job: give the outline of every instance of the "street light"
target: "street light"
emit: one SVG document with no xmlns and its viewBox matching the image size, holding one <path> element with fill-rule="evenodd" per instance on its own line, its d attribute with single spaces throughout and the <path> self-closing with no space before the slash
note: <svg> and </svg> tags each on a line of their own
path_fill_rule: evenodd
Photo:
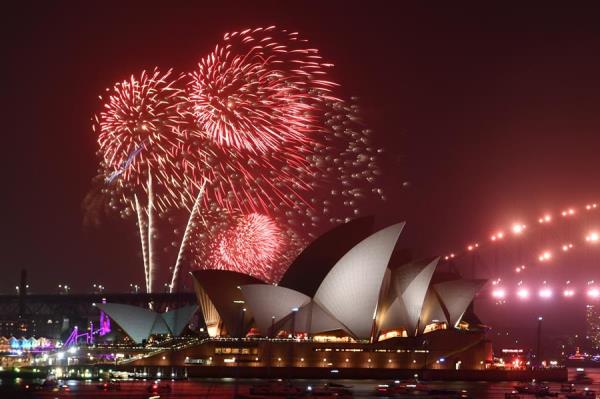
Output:
<svg viewBox="0 0 600 399">
<path fill-rule="evenodd" d="M 239 339 L 242 340 L 244 332 L 244 323 L 246 308 L 244 307 L 245 301 L 241 300 L 234 300 L 233 303 L 241 306 L 241 310 L 240 315 L 240 334 Z M 239 385 L 239 376 L 241 364 L 240 365 L 240 360 L 237 360 L 236 375 L 234 389 L 234 393 L 233 397 L 238 399 Z"/>
<path fill-rule="evenodd" d="M 296 313 L 297 313 L 299 309 L 298 307 L 295 307 L 291 309 L 292 313 L 291 333 L 292 337 L 290 338 L 295 339 L 295 321 Z"/>
<path fill-rule="evenodd" d="M 537 334 L 536 355 L 536 364 L 538 368 L 541 367 L 541 341 L 542 325 L 543 317 L 539 315 L 538 319 Z"/>
<path fill-rule="evenodd" d="M 596 231 L 592 231 L 585 237 L 586 241 L 593 243 L 597 243 L 600 239 L 600 235 Z"/>
<path fill-rule="evenodd" d="M 58 284 L 59 294 L 68 294 L 71 288 L 71 287 L 66 284 Z"/>
<path fill-rule="evenodd" d="M 521 299 L 527 299 L 529 296 L 529 290 L 526 288 L 520 288 L 517 292 L 517 296 Z"/>
<path fill-rule="evenodd" d="M 104 286 L 100 284 L 94 283 L 93 286 L 93 293 L 95 294 L 99 294 L 103 292 L 105 288 Z"/>
<path fill-rule="evenodd" d="M 513 234 L 518 235 L 522 233 L 525 229 L 526 227 L 524 224 L 516 223 L 511 227 Z"/>
<path fill-rule="evenodd" d="M 271 324 L 270 337 L 273 338 L 275 337 L 275 316 L 273 315 L 271 319 Z"/>
<path fill-rule="evenodd" d="M 600 298 L 600 290 L 594 286 L 587 291 L 588 298 L 589 297 L 593 299 L 597 299 L 599 296 Z"/>
<path fill-rule="evenodd" d="M 129 284 L 130 288 L 130 292 L 133 293 L 138 293 L 140 289 L 140 286 L 137 284 L 131 283 Z"/>
<path fill-rule="evenodd" d="M 547 299 L 552 297 L 553 293 L 550 287 L 544 287 L 539 291 L 538 295 L 539 293 L 540 298 Z"/>
<path fill-rule="evenodd" d="M 546 250 L 540 254 L 538 258 L 540 262 L 543 262 L 548 261 L 552 259 L 552 252 L 548 250 Z"/>
</svg>

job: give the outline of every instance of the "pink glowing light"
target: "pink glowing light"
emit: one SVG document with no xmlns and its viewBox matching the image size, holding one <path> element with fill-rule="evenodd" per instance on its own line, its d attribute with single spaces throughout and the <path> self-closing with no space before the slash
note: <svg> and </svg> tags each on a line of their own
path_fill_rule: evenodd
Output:
<svg viewBox="0 0 600 399">
<path fill-rule="evenodd" d="M 496 298 L 497 299 L 503 299 L 506 297 L 506 293 L 504 289 L 500 288 L 498 288 L 492 291 L 492 297 Z"/>
<path fill-rule="evenodd" d="M 597 231 L 592 231 L 586 236 L 585 240 L 592 243 L 596 243 L 599 241 L 600 237 L 600 236 Z"/>
<path fill-rule="evenodd" d="M 526 227 L 526 225 L 518 223 L 514 223 L 511 229 L 514 234 L 517 235 L 521 234 L 525 229 Z"/>
<path fill-rule="evenodd" d="M 538 258 L 540 262 L 542 262 L 549 261 L 551 258 L 552 260 L 552 252 L 547 250 L 541 253 Z"/>
<path fill-rule="evenodd" d="M 587 292 L 587 296 L 593 299 L 598 299 L 596 298 L 600 297 L 600 291 L 599 289 L 594 287 L 595 288 L 590 288 Z"/>
</svg>

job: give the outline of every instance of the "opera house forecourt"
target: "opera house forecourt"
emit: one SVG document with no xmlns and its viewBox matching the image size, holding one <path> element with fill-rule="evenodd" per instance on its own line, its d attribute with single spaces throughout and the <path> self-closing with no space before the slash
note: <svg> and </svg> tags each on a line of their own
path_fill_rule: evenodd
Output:
<svg viewBox="0 0 600 399">
<path fill-rule="evenodd" d="M 188 366 L 191 375 L 222 375 L 241 373 L 246 376 L 285 376 L 286 372 L 308 377 L 336 374 L 355 377 L 362 375 L 383 376 L 387 373 L 404 371 L 408 376 L 422 369 L 483 370 L 492 362 L 492 345 L 486 338 L 486 330 L 472 310 L 471 301 L 486 281 L 464 279 L 455 273 L 437 270 L 438 258 L 405 261 L 395 247 L 405 223 L 396 223 L 373 233 L 373 218 L 359 218 L 334 229 L 310 244 L 292 264 L 278 285 L 267 284 L 251 276 L 224 270 L 198 270 L 191 273 L 205 327 L 205 336 L 190 343 L 141 357 L 129 365 L 136 367 Z M 185 308 L 160 315 L 149 310 L 139 317 L 136 312 L 127 312 L 127 317 L 122 317 L 115 305 L 107 304 L 103 308 L 135 341 L 156 332 L 179 334 L 194 312 Z"/>
</svg>

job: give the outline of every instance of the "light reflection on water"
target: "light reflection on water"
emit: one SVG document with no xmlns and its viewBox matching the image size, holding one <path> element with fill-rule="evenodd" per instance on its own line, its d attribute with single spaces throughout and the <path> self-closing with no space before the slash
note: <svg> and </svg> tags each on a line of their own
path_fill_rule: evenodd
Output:
<svg viewBox="0 0 600 399">
<path fill-rule="evenodd" d="M 67 382 L 70 389 L 70 392 L 57 392 L 45 391 L 32 393 L 29 397 L 38 398 L 60 398 L 75 397 L 81 399 L 89 399 L 101 397 L 120 398 L 148 398 L 147 388 L 152 383 L 148 381 L 134 381 L 121 383 L 121 390 L 105 392 L 97 389 L 98 382 L 71 380 Z M 235 381 L 228 379 L 193 379 L 186 381 L 162 381 L 162 384 L 169 384 L 172 392 L 160 392 L 160 398 L 231 398 L 235 387 Z M 471 382 L 452 381 L 448 382 L 426 382 L 427 386 L 432 389 L 467 390 L 472 398 L 478 398 L 503 399 L 505 394 L 513 389 L 515 382 Z M 337 380 L 336 382 L 353 386 L 354 397 L 361 398 L 374 398 L 374 389 L 377 385 L 389 381 L 369 380 Z M 585 369 L 588 376 L 594 379 L 594 383 L 588 387 L 600 393 L 600 369 Z M 250 386 L 262 380 L 243 379 L 239 381 L 239 392 L 243 394 L 247 393 Z M 316 386 L 324 384 L 327 380 L 295 380 L 296 384 L 303 386 Z M 0 387 L 5 390 L 7 386 L 23 385 L 29 383 L 25 381 L 13 381 L 0 381 Z M 558 391 L 561 383 L 549 383 L 552 391 Z M 569 369 L 569 380 L 575 375 L 575 369 Z M 26 397 L 24 396 L 6 396 L 0 389 L 0 397 Z M 427 395 L 419 395 L 418 398 L 427 398 Z M 413 396 L 401 396 L 407 398 Z"/>
</svg>

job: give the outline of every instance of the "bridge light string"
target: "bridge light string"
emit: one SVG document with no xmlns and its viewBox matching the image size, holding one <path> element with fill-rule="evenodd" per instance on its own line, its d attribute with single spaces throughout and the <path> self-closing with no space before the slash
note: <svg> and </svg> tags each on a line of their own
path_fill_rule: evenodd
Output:
<svg viewBox="0 0 600 399">
<path fill-rule="evenodd" d="M 492 245 L 504 240 L 507 236 L 511 235 L 516 238 L 523 235 L 528 231 L 536 231 L 535 227 L 530 229 L 527 225 L 521 222 L 514 222 L 507 230 L 511 233 L 507 234 L 504 229 L 500 229 L 493 233 L 489 238 L 488 245 L 485 245 L 485 241 L 480 245 L 481 240 L 466 245 L 463 250 L 451 252 L 442 258 L 446 261 L 463 257 L 467 254 L 475 252 L 476 250 L 487 249 Z M 538 262 L 547 262 L 551 260 L 554 254 L 552 248 L 548 248 L 538 255 Z M 592 230 L 585 235 L 585 241 L 592 243 L 600 243 L 600 232 Z M 579 214 L 576 207 L 569 207 L 561 211 L 560 215 L 564 218 L 568 219 Z M 538 218 L 538 225 L 545 225 L 552 222 L 553 218 L 552 213 L 546 213 Z M 574 243 L 567 242 L 556 248 L 556 252 L 567 252 L 574 248 Z M 590 203 L 581 208 L 590 211 L 598 209 L 598 203 Z M 514 269 L 516 273 L 521 273 L 525 267 L 520 266 Z"/>
<path fill-rule="evenodd" d="M 588 282 L 587 287 L 574 288 L 569 280 L 561 289 L 556 290 L 545 282 L 533 291 L 537 295 L 533 295 L 531 290 L 520 281 L 514 291 L 503 286 L 499 278 L 492 281 L 492 286 L 488 291 L 489 295 L 499 304 L 505 304 L 511 297 L 523 301 L 535 298 L 539 300 L 550 300 L 560 297 L 567 299 L 582 297 L 588 300 L 600 300 L 600 287 Z M 554 217 L 552 213 L 544 213 L 537 220 L 537 227 L 534 222 L 533 228 L 519 221 L 513 223 L 505 228 L 496 230 L 493 234 L 489 236 L 489 240 L 482 240 L 470 243 L 465 246 L 463 250 L 451 252 L 442 259 L 447 260 L 461 258 L 470 253 L 492 247 L 509 238 L 516 238 L 536 231 L 545 225 L 552 224 Z M 514 268 L 514 273 L 519 274 L 529 269 L 528 263 L 537 263 L 541 265 L 552 262 L 556 256 L 562 253 L 567 253 L 576 248 L 574 242 L 564 242 L 560 244 L 548 246 L 539 253 L 531 262 L 526 262 Z M 598 210 L 598 203 L 590 203 L 582 207 L 568 207 L 560 211 L 558 219 L 565 220 L 571 220 L 590 211 Z M 600 231 L 591 229 L 584 233 L 585 242 L 592 245 L 600 243 Z"/>
<path fill-rule="evenodd" d="M 594 231 L 590 231 L 586 236 L 585 239 L 586 241 L 594 244 L 598 242 L 600 238 L 600 236 L 598 232 Z"/>
<path fill-rule="evenodd" d="M 506 287 L 502 286 L 502 278 L 499 277 L 492 281 L 493 288 L 491 297 L 495 299 L 500 299 L 496 292 L 500 291 L 503 293 L 501 301 L 497 301 L 497 304 L 501 304 L 506 303 L 507 299 L 512 295 L 521 300 L 528 299 L 530 296 L 529 290 L 523 286 L 523 279 L 517 283 L 517 287 L 515 291 L 511 293 Z M 593 280 L 587 282 L 588 288 L 576 289 L 571 285 L 571 281 L 567 279 L 562 295 L 566 299 L 575 298 L 579 292 L 588 299 L 600 299 L 600 288 L 596 287 Z M 554 292 L 549 286 L 546 280 L 538 291 L 538 297 L 545 300 L 554 297 Z M 537 259 L 540 264 L 546 263 L 550 263 L 554 257 L 554 252 L 548 249 L 541 252 Z M 558 252 L 567 252 L 576 247 L 571 243 L 565 243 L 557 247 Z M 514 268 L 516 274 L 522 273 L 528 269 L 527 265 L 523 264 Z M 587 240 L 592 241 L 592 245 L 600 242 L 600 237 L 593 236 Z"/>
<path fill-rule="evenodd" d="M 589 302 L 586 303 L 593 303 L 600 300 L 600 289 L 593 280 L 588 281 L 585 287 L 575 288 L 570 280 L 566 281 L 562 290 L 562 295 L 555 295 L 556 291 L 548 281 L 543 281 L 541 285 L 536 289 L 530 289 L 521 279 L 516 285 L 515 289 L 511 291 L 508 287 L 503 286 L 501 277 L 491 281 L 492 286 L 489 290 L 489 297 L 493 300 L 496 305 L 503 305 L 515 299 L 519 302 L 527 302 L 531 300 L 536 300 L 544 302 L 551 301 L 561 296 L 563 300 L 574 300 L 578 297 Z"/>
<path fill-rule="evenodd" d="M 492 287 L 489 291 L 489 296 L 498 304 L 505 304 L 513 298 L 519 301 L 528 301 L 532 298 L 532 290 L 520 280 L 516 287 L 512 290 L 499 284 Z M 596 286 L 593 282 L 588 282 L 585 287 L 581 287 L 577 288 L 572 286 L 568 280 L 562 290 L 558 291 L 563 300 L 570 300 L 578 298 L 589 301 L 600 301 L 600 287 Z M 557 296 L 555 290 L 552 285 L 545 281 L 535 290 L 534 288 L 533 292 L 538 294 L 536 299 L 542 301 L 552 300 Z"/>
<path fill-rule="evenodd" d="M 531 291 L 521 279 L 516 285 L 516 288 L 512 291 L 502 285 L 502 279 L 498 278 L 492 281 L 492 287 L 489 293 L 490 297 L 494 300 L 496 305 L 501 305 L 507 303 L 513 297 L 519 301 L 527 301 L 531 299 Z M 587 281 L 584 286 L 578 288 L 574 287 L 571 281 L 567 280 L 564 285 L 562 292 L 562 298 L 565 300 L 571 300 L 578 297 L 593 303 L 600 300 L 600 288 L 594 280 Z M 537 299 L 544 301 L 552 300 L 554 296 L 554 290 L 551 284 L 544 280 L 541 285 L 537 290 Z"/>
<path fill-rule="evenodd" d="M 519 287 L 516 293 L 517 297 L 522 300 L 525 300 L 529 298 L 529 290 L 525 287 L 521 287 L 520 289 Z"/>
</svg>

